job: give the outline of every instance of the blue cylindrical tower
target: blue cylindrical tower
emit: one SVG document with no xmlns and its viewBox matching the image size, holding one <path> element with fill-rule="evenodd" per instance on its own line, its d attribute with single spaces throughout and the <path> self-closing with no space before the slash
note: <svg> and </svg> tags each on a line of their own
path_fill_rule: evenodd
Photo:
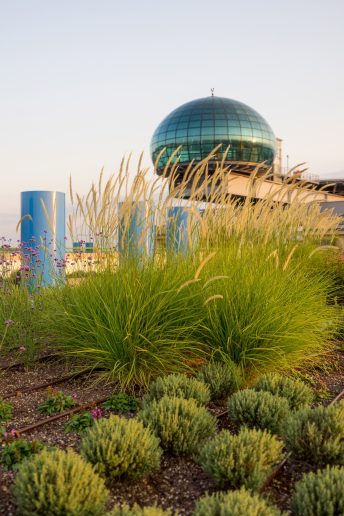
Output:
<svg viewBox="0 0 344 516">
<path fill-rule="evenodd" d="M 65 278 L 64 264 L 65 254 L 65 194 L 61 192 L 49 191 L 27 191 L 21 193 L 21 238 L 23 255 L 22 268 L 31 288 L 36 287 L 54 285 Z"/>
</svg>

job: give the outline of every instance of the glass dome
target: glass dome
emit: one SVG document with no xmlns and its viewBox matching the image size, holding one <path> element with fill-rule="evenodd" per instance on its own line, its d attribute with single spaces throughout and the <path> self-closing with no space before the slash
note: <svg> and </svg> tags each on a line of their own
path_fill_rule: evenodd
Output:
<svg viewBox="0 0 344 516">
<path fill-rule="evenodd" d="M 227 147 L 230 146 L 225 162 L 239 162 L 255 164 L 264 162 L 268 165 L 272 165 L 275 153 L 276 138 L 271 128 L 262 116 L 253 109 L 239 101 L 215 96 L 209 96 L 186 103 L 171 112 L 160 124 L 154 132 L 151 143 L 151 155 L 154 164 L 160 151 L 166 148 L 157 165 L 157 172 L 161 174 L 170 156 L 180 146 L 180 164 L 186 164 L 193 160 L 199 161 L 205 158 L 217 145 L 222 144 L 215 158 L 220 160 Z"/>
</svg>

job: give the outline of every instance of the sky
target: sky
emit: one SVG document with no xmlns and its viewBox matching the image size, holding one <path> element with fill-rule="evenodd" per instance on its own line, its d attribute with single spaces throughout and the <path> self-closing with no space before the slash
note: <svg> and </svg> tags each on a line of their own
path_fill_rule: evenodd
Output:
<svg viewBox="0 0 344 516">
<path fill-rule="evenodd" d="M 115 171 L 123 155 L 133 152 L 135 160 L 144 149 L 146 165 L 150 165 L 149 144 L 154 129 L 168 113 L 184 102 L 209 95 L 212 87 L 217 95 L 240 100 L 257 110 L 269 123 L 277 136 L 283 139 L 284 166 L 288 154 L 290 166 L 306 161 L 311 173 L 326 177 L 344 177 L 344 0 L 338 0 L 240 0 L 79 0 L 0 0 L 0 235 L 16 238 L 15 227 L 20 215 L 20 192 L 27 190 L 52 190 L 67 191 L 70 174 L 76 191 L 85 194 L 103 166 L 107 176 Z"/>
</svg>

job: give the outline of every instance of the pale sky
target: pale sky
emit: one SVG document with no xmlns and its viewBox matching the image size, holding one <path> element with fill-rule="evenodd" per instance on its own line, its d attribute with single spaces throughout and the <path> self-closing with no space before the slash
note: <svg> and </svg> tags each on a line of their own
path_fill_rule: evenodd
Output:
<svg viewBox="0 0 344 516">
<path fill-rule="evenodd" d="M 184 102 L 210 94 L 210 88 L 215 87 L 215 94 L 243 101 L 258 111 L 269 123 L 277 136 L 283 139 L 283 156 L 289 155 L 290 166 L 306 160 L 312 173 L 325 177 L 344 176 L 344 0 L 241 0 L 125 0 L 0 0 L 0 235 L 15 237 L 14 228 L 20 216 L 20 191 L 35 189 L 67 191 L 70 173 L 78 191 L 83 194 L 97 177 L 101 166 L 109 176 L 118 165 L 123 154 L 133 151 L 136 158 L 143 149 L 149 164 L 149 142 L 154 129 L 169 112 Z"/>
</svg>

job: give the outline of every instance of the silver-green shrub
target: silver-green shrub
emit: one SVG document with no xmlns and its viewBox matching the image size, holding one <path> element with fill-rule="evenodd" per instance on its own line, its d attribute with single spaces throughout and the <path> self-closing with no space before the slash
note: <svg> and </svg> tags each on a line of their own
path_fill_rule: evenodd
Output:
<svg viewBox="0 0 344 516">
<path fill-rule="evenodd" d="M 163 448 L 170 451 L 175 454 L 194 453 L 207 438 L 212 437 L 216 430 L 217 425 L 216 420 L 204 407 L 200 407 L 194 399 L 185 399 L 165 396 L 159 400 L 154 400 L 150 403 L 145 405 L 138 416 L 147 427 L 148 425 L 159 438 Z"/>
<path fill-rule="evenodd" d="M 291 508 L 295 516 L 337 516 L 344 515 L 344 467 L 328 467 L 323 470 L 319 470 L 315 473 L 312 472 L 305 475 L 300 481 L 296 483 L 295 492 L 291 500 Z"/>
<path fill-rule="evenodd" d="M 276 437 L 265 431 L 260 430 L 243 428 L 238 435 L 234 435 L 226 430 L 221 431 L 213 440 L 205 444 L 199 455 L 199 462 L 204 471 L 208 473 L 220 486 L 226 486 L 235 489 L 243 486 L 253 490 L 259 489 L 276 464 L 282 460 L 283 456 L 283 445 Z"/>
<path fill-rule="evenodd" d="M 192 514 L 195 516 L 280 516 L 281 514 L 279 510 L 275 507 L 268 505 L 266 501 L 256 494 L 253 494 L 243 488 L 239 490 L 231 491 L 224 493 L 216 493 L 212 495 L 208 495 L 201 498 L 197 501 L 194 513 Z"/>
<path fill-rule="evenodd" d="M 273 433 L 279 433 L 282 421 L 286 419 L 290 412 L 288 401 L 285 399 L 267 392 L 257 392 L 251 389 L 245 389 L 234 394 L 228 401 L 228 408 L 229 416 L 234 422 L 240 426 L 244 425 L 250 428 L 257 428 L 270 430 Z"/>
<path fill-rule="evenodd" d="M 106 516 L 171 516 L 171 510 L 164 510 L 156 506 L 152 506 L 140 507 L 137 503 L 130 507 L 126 504 L 120 506 L 115 506 Z"/>
<path fill-rule="evenodd" d="M 44 450 L 19 465 L 14 485 L 14 496 L 17 507 L 17 514 L 21 516 L 38 515 L 61 516 L 95 516 L 104 514 L 104 506 L 109 496 L 103 480 L 95 472 L 93 467 L 72 450 L 64 451 L 58 449 L 51 451 Z"/>
<path fill-rule="evenodd" d="M 293 379 L 276 373 L 271 373 L 262 376 L 253 387 L 254 390 L 259 391 L 267 391 L 274 395 L 276 395 L 287 399 L 291 410 L 297 410 L 308 406 L 312 403 L 314 396 L 312 389 L 299 379 Z"/>
<path fill-rule="evenodd" d="M 211 399 L 220 399 L 232 394 L 239 388 L 241 381 L 239 370 L 234 363 L 230 367 L 227 363 L 219 362 L 209 362 L 198 372 L 197 379 L 209 386 Z"/>
<path fill-rule="evenodd" d="M 307 408 L 299 411 L 291 415 L 284 423 L 282 429 L 282 435 L 287 447 L 297 459 L 302 459 L 318 466 L 324 466 L 328 464 L 333 464 L 344 465 L 344 402 L 330 407 L 318 407 L 314 409 Z"/>
<path fill-rule="evenodd" d="M 97 472 L 108 479 L 112 479 L 120 477 L 135 478 L 141 477 L 148 471 L 159 468 L 162 451 L 159 445 L 159 441 L 155 435 L 149 429 L 144 427 L 141 421 L 134 419 L 127 419 L 114 415 L 109 418 L 100 420 L 93 426 L 87 429 L 81 443 L 81 454 L 90 462 L 94 465 Z"/>
<path fill-rule="evenodd" d="M 160 377 L 150 384 L 146 398 L 146 402 L 160 399 L 164 396 L 181 398 L 186 399 L 194 399 L 198 404 L 203 405 L 207 404 L 210 400 L 210 392 L 209 387 L 202 382 L 194 378 L 186 376 L 185 374 L 171 374 L 166 376 Z"/>
</svg>

